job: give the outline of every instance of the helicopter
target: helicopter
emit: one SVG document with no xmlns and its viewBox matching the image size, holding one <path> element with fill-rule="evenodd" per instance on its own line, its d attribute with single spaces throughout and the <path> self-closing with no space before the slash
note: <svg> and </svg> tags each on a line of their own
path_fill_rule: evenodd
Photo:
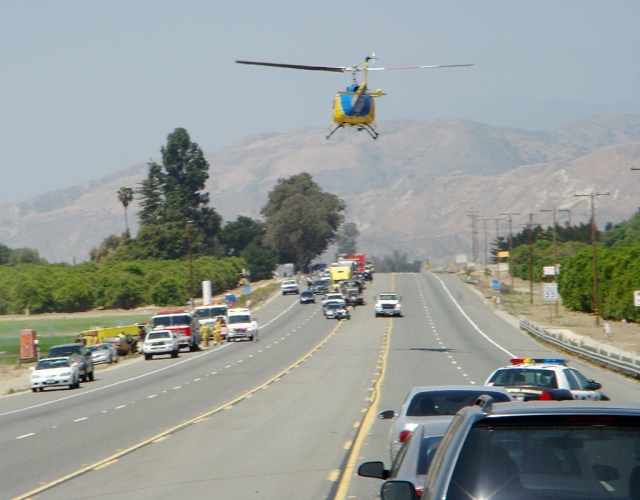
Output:
<svg viewBox="0 0 640 500">
<path fill-rule="evenodd" d="M 353 83 L 347 87 L 345 91 L 338 92 L 335 96 L 333 104 L 333 120 L 330 126 L 330 131 L 326 137 L 327 140 L 338 130 L 344 127 L 356 127 L 358 131 L 366 130 L 375 141 L 379 135 L 375 129 L 375 109 L 374 98 L 381 97 L 387 95 L 381 89 L 371 92 L 367 85 L 367 71 L 379 71 L 462 67 L 473 66 L 473 64 L 432 65 L 392 67 L 385 68 L 369 66 L 377 59 L 375 53 L 365 58 L 363 65 L 358 64 L 348 67 L 314 66 L 310 65 L 286 64 L 254 61 L 236 60 L 235 64 L 253 65 L 303 70 L 348 73 L 352 73 Z M 360 72 L 364 73 L 362 84 L 358 82 L 356 75 Z"/>
</svg>

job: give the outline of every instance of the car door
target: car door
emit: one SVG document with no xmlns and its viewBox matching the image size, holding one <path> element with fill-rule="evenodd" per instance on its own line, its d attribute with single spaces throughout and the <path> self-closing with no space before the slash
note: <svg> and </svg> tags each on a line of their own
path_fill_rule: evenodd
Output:
<svg viewBox="0 0 640 500">
<path fill-rule="evenodd" d="M 592 400 L 599 399 L 596 394 L 596 391 L 593 390 L 589 381 L 581 373 L 574 369 L 569 368 L 563 371 L 569 384 L 569 387 L 574 399 L 579 400 Z"/>
</svg>

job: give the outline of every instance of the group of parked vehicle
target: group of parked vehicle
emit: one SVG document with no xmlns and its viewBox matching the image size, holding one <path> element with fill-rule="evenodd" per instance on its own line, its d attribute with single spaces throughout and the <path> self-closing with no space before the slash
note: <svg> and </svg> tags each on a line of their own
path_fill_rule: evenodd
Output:
<svg viewBox="0 0 640 500">
<path fill-rule="evenodd" d="M 560 358 L 536 359 L 514 358 L 510 365 L 499 368 L 489 375 L 483 386 L 436 386 L 411 388 L 399 411 L 385 410 L 379 413 L 379 419 L 391 420 L 389 443 L 391 467 L 386 469 L 383 461 L 364 462 L 358 469 L 359 476 L 384 479 L 380 492 L 382 500 L 446 499 L 451 500 L 487 499 L 498 500 L 563 500 L 582 498 L 640 498 L 640 406 L 611 403 L 601 390 L 601 384 L 587 378 Z"/>
</svg>

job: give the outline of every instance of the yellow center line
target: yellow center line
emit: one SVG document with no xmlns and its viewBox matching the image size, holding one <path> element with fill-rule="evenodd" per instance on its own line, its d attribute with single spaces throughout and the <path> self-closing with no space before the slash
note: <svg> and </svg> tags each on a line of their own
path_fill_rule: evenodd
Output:
<svg viewBox="0 0 640 500">
<path fill-rule="evenodd" d="M 296 362 L 259 386 L 209 411 L 166 430 L 148 439 L 142 441 L 124 450 L 120 450 L 116 453 L 104 459 L 98 461 L 90 465 L 83 464 L 82 468 L 28 492 L 14 498 L 13 500 L 24 500 L 41 493 L 58 485 L 120 458 L 149 444 L 164 439 L 170 435 L 191 425 L 223 410 L 230 409 L 237 403 L 260 390 L 265 388 L 270 384 L 281 377 L 288 371 L 303 362 L 310 357 L 316 352 L 334 336 L 340 327 L 344 320 L 340 320 L 333 330 L 311 350 Z"/>
<path fill-rule="evenodd" d="M 389 350 L 390 336 L 393 324 L 392 319 L 389 317 L 388 325 L 383 344 L 383 350 L 380 372 L 370 399 L 371 403 L 365 415 L 349 454 L 346 467 L 339 481 L 334 500 L 345 500 L 349 485 L 354 473 L 356 462 L 359 458 L 359 454 L 362 447 L 367 445 L 364 442 L 375 420 L 377 412 L 377 407 L 380 395 L 380 388 L 386 372 L 386 363 Z M 395 272 L 392 275 L 392 292 L 395 288 Z"/>
</svg>

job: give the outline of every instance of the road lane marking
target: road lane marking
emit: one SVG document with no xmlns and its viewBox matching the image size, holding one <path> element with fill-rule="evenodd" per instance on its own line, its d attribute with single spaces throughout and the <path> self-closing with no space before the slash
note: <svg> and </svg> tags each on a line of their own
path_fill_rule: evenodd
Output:
<svg viewBox="0 0 640 500">
<path fill-rule="evenodd" d="M 19 436 L 14 439 L 21 439 L 29 437 L 35 435 L 35 433 L 33 432 L 31 433 L 30 433 L 20 436 Z"/>
<path fill-rule="evenodd" d="M 191 425 L 197 421 L 211 416 L 222 411 L 227 408 L 240 402 L 248 396 L 253 394 L 260 390 L 266 389 L 273 381 L 279 378 L 285 373 L 303 362 L 314 354 L 332 338 L 340 328 L 342 322 L 338 322 L 331 332 L 313 348 L 297 361 L 272 378 L 268 380 L 261 385 L 252 389 L 230 401 L 223 404 L 190 420 L 185 421 L 160 433 L 153 437 L 142 441 L 95 463 L 90 465 L 85 465 L 80 469 L 14 498 L 13 500 L 24 500 L 48 490 L 56 486 L 95 469 L 105 463 L 118 459 L 154 442 L 166 439 L 170 435 Z M 341 474 L 338 469 L 336 478 Z"/>
<path fill-rule="evenodd" d="M 465 312 L 460 305 L 453 296 L 447 287 L 442 279 L 438 275 L 432 274 L 440 283 L 451 300 L 459 311 L 478 333 L 482 336 L 488 341 L 507 354 L 511 358 L 516 358 L 516 355 L 512 353 L 487 336 L 471 319 Z"/>
<path fill-rule="evenodd" d="M 353 445 L 350 449 L 346 465 L 344 471 L 340 474 L 335 496 L 332 498 L 335 500 L 344 500 L 347 494 L 351 479 L 354 475 L 355 467 L 361 448 L 368 445 L 364 440 L 372 427 L 377 415 L 377 407 L 380 395 L 380 388 L 386 372 L 386 362 L 389 351 L 391 333 L 393 321 L 390 317 L 385 338 L 386 342 L 383 342 L 383 353 L 382 366 L 380 369 L 380 376 L 376 382 L 375 389 L 370 398 L 365 398 L 371 401 L 367 411 L 364 416 L 355 438 Z M 392 287 L 394 284 L 395 272 L 392 276 Z"/>
<path fill-rule="evenodd" d="M 154 394 L 147 397 L 147 399 L 149 399 L 153 398 L 157 396 L 158 395 Z"/>
<path fill-rule="evenodd" d="M 119 460 L 115 459 L 114 460 L 107 462 L 95 468 L 98 469 L 102 469 L 109 466 L 110 465 L 118 461 Z"/>
<path fill-rule="evenodd" d="M 89 417 L 81 417 L 83 418 L 75 419 L 74 422 L 78 422 L 83 421 L 89 419 Z"/>
<path fill-rule="evenodd" d="M 124 404 L 115 408 L 116 410 L 119 409 L 126 407 L 126 404 Z"/>
</svg>

